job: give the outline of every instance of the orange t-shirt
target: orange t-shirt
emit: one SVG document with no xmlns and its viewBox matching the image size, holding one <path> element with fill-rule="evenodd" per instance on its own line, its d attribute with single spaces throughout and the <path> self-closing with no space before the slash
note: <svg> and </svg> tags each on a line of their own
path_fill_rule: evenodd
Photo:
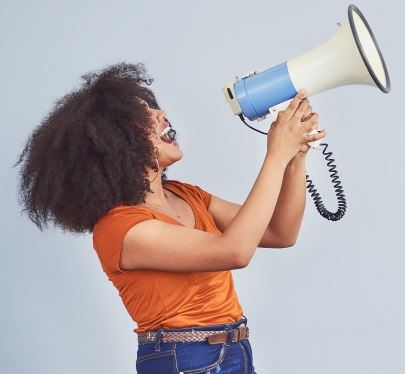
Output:
<svg viewBox="0 0 405 374">
<path fill-rule="evenodd" d="M 233 322 L 239 320 L 243 313 L 235 292 L 231 271 L 203 272 L 170 272 L 150 270 L 122 270 L 119 265 L 122 242 L 129 229 L 138 223 L 150 219 L 157 219 L 171 224 L 183 225 L 170 216 L 143 206 L 120 205 L 113 208 L 105 215 L 98 220 L 93 229 L 93 246 L 96 251 L 102 267 L 108 278 L 118 290 L 124 304 L 131 317 L 139 326 L 133 330 L 138 333 L 159 328 L 178 328 L 196 326 L 203 326 Z M 192 208 L 195 218 L 195 228 L 221 236 L 221 232 L 216 226 L 212 217 L 208 211 L 211 194 L 196 186 L 177 181 L 172 180 L 164 182 L 164 187 L 185 200 Z"/>
</svg>

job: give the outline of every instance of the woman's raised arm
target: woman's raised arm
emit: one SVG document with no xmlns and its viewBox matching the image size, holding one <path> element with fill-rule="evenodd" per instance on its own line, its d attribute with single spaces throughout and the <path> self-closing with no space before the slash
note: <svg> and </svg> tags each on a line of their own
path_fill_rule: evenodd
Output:
<svg viewBox="0 0 405 374">
<path fill-rule="evenodd" d="M 148 220 L 136 225 L 128 231 L 123 242 L 121 258 L 121 265 L 123 269 L 151 269 L 171 271 L 217 271 L 245 267 L 250 261 L 273 215 L 282 184 L 284 172 L 288 163 L 297 153 L 303 143 L 323 138 L 323 133 L 308 136 L 308 133 L 318 120 L 316 116 L 311 117 L 308 121 L 300 122 L 301 113 L 308 105 L 308 101 L 303 99 L 304 93 L 299 93 L 291 102 L 288 108 L 279 114 L 268 135 L 268 150 L 259 174 L 246 200 L 220 236 L 189 228 L 173 225 L 155 220 Z"/>
</svg>

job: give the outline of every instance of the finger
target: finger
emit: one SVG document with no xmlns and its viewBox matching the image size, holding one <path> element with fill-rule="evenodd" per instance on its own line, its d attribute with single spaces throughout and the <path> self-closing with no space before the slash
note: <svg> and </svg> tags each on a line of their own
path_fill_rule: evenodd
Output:
<svg viewBox="0 0 405 374">
<path fill-rule="evenodd" d="M 301 89 L 290 103 L 287 108 L 283 111 L 287 118 L 291 118 L 297 109 L 302 100 L 306 98 L 308 92 L 304 89 Z"/>
<path fill-rule="evenodd" d="M 326 136 L 326 130 L 324 129 L 315 134 L 310 134 L 312 135 L 306 134 L 305 139 L 305 143 L 307 143 L 315 141 L 322 139 Z"/>
<path fill-rule="evenodd" d="M 311 117 L 312 113 L 312 106 L 310 105 L 309 104 L 304 114 L 301 119 L 301 121 L 305 121 L 309 119 Z"/>
<path fill-rule="evenodd" d="M 298 107 L 296 111 L 293 115 L 292 118 L 299 120 L 297 121 L 302 121 L 302 118 L 306 112 L 309 105 L 309 103 L 308 99 L 303 99 L 305 100 L 302 100 Z"/>
<path fill-rule="evenodd" d="M 308 131 L 312 129 L 317 128 L 319 121 L 319 114 L 315 112 L 316 113 L 312 113 L 312 115 L 306 120 L 302 120 L 301 123 L 303 127 L 303 129 Z"/>
</svg>

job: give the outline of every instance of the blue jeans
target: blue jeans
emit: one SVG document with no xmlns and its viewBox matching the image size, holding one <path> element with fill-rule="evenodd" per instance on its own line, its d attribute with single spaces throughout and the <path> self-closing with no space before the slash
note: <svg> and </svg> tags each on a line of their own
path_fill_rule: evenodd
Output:
<svg viewBox="0 0 405 374">
<path fill-rule="evenodd" d="M 212 374 L 216 373 L 227 374 L 256 374 L 253 366 L 252 357 L 252 352 L 249 340 L 245 339 L 238 342 L 234 342 L 228 341 L 227 343 L 211 344 L 207 342 L 179 343 L 162 343 L 159 337 L 155 343 L 139 343 L 138 348 L 136 366 L 138 374 Z M 244 316 L 243 319 L 233 323 L 209 326 L 175 329 L 162 329 L 157 331 L 190 331 L 221 330 L 230 331 L 236 328 L 243 323 L 247 325 L 247 320 Z"/>
</svg>

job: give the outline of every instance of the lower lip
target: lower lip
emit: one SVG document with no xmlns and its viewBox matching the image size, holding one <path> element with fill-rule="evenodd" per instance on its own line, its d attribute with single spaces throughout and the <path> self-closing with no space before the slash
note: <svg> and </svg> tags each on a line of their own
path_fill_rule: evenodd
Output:
<svg viewBox="0 0 405 374">
<path fill-rule="evenodd" d="M 175 146 L 178 147 L 178 143 L 175 141 L 171 142 L 163 142 L 169 145 Z"/>
</svg>

